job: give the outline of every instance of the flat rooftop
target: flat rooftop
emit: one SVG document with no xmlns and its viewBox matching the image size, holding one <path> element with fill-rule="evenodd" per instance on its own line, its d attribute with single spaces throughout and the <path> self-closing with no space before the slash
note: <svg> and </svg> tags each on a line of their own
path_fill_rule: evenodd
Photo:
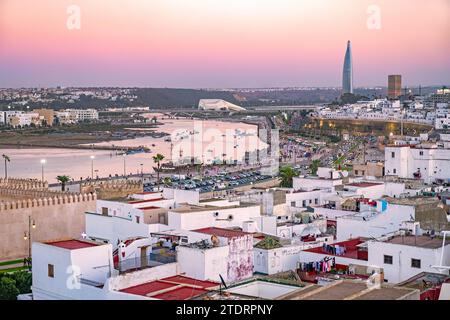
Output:
<svg viewBox="0 0 450 320">
<path fill-rule="evenodd" d="M 305 288 L 304 290 L 300 290 L 285 297 L 285 299 L 292 300 L 397 300 L 414 293 L 418 291 L 414 289 L 393 287 L 389 286 L 383 286 L 380 288 L 376 288 L 370 289 L 365 282 L 348 280 L 341 281 L 338 281 L 326 286 L 313 285 Z"/>
<path fill-rule="evenodd" d="M 209 205 L 201 206 L 186 204 L 183 205 L 177 208 L 170 210 L 171 212 L 184 213 L 192 213 L 205 211 L 218 210 L 223 210 L 247 207 L 254 206 L 256 205 L 250 204 L 245 204 L 226 206 L 215 206 Z"/>
<path fill-rule="evenodd" d="M 441 247 L 443 242 L 442 238 L 437 237 L 433 238 L 426 236 L 396 236 L 384 242 L 389 243 L 403 245 L 419 247 L 421 248 L 436 249 Z M 446 239 L 445 245 L 450 245 L 450 239 Z"/>
<path fill-rule="evenodd" d="M 349 186 L 361 188 L 365 188 L 370 187 L 382 185 L 382 183 L 364 182 L 356 182 L 358 183 L 353 183 L 345 184 L 345 186 Z"/>
<path fill-rule="evenodd" d="M 207 227 L 209 228 L 205 228 L 194 230 L 192 231 L 196 232 L 201 233 L 218 236 L 219 237 L 223 237 L 231 239 L 232 238 L 236 238 L 254 234 L 231 229 L 212 227 Z"/>
<path fill-rule="evenodd" d="M 421 197 L 396 198 L 395 198 L 388 197 L 384 198 L 388 203 L 393 204 L 403 205 L 416 206 L 422 205 L 439 203 L 439 201 L 437 198 Z"/>
<path fill-rule="evenodd" d="M 149 282 L 119 290 L 120 292 L 143 296 L 164 300 L 187 300 L 206 293 L 210 290 L 217 288 L 219 284 L 215 282 L 198 280 L 193 278 L 178 275 Z"/>
<path fill-rule="evenodd" d="M 450 281 L 450 276 L 445 274 L 434 273 L 426 272 L 421 272 L 413 277 L 398 284 L 397 286 L 402 287 L 418 289 L 422 292 L 426 291 L 431 288 L 441 285 L 442 283 Z"/>
<path fill-rule="evenodd" d="M 358 238 L 356 239 L 348 240 L 340 242 L 329 244 L 329 246 L 336 247 L 336 245 L 340 247 L 345 247 L 345 253 L 337 255 L 325 250 L 322 246 L 320 247 L 316 247 L 304 250 L 302 251 L 308 252 L 322 254 L 330 256 L 336 256 L 348 258 L 353 259 L 368 261 L 368 251 L 358 246 L 362 244 L 367 241 L 363 238 Z"/>
<path fill-rule="evenodd" d="M 68 240 L 56 241 L 50 242 L 46 242 L 45 244 L 54 246 L 70 250 L 74 250 L 92 247 L 94 247 L 100 245 L 92 242 L 91 242 L 73 239 Z"/>
</svg>

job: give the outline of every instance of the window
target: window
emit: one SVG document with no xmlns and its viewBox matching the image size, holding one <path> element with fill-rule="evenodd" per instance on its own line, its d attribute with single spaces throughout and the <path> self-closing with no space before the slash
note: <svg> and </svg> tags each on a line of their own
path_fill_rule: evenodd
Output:
<svg viewBox="0 0 450 320">
<path fill-rule="evenodd" d="M 421 268 L 421 261 L 420 259 L 416 259 L 412 258 L 411 261 L 411 267 L 414 268 Z"/>
<path fill-rule="evenodd" d="M 393 172 L 395 175 L 397 172 L 397 171 L 394 167 Z"/>
<path fill-rule="evenodd" d="M 106 215 L 107 217 L 108 213 L 108 208 L 106 207 L 102 207 L 102 215 Z"/>
<path fill-rule="evenodd" d="M 395 158 L 395 152 L 391 152 L 391 157 L 394 158 Z"/>
<path fill-rule="evenodd" d="M 355 170 L 355 175 L 358 175 L 358 170 Z"/>
<path fill-rule="evenodd" d="M 318 199 L 316 197 L 315 202 L 316 206 L 318 203 Z"/>
<path fill-rule="evenodd" d="M 140 222 L 140 217 L 138 216 L 136 216 L 136 223 L 139 224 Z"/>
<path fill-rule="evenodd" d="M 424 152 L 422 151 L 420 151 L 420 156 L 423 156 Z"/>
<path fill-rule="evenodd" d="M 54 278 L 54 265 L 50 264 L 48 264 L 48 277 Z"/>
<path fill-rule="evenodd" d="M 384 264 L 393 264 L 393 257 L 389 255 L 384 255 Z"/>
<path fill-rule="evenodd" d="M 296 202 L 294 201 L 291 202 L 291 207 L 295 207 L 296 206 Z"/>
<path fill-rule="evenodd" d="M 302 207 L 306 207 L 306 200 L 303 200 L 302 205 Z"/>
</svg>

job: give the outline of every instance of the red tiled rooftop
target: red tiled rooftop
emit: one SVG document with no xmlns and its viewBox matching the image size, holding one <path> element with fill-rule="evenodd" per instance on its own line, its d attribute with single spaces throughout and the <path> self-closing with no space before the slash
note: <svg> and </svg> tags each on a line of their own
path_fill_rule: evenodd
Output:
<svg viewBox="0 0 450 320">
<path fill-rule="evenodd" d="M 150 210 L 155 209 L 159 209 L 162 207 L 154 206 L 150 206 L 146 207 L 142 207 L 137 209 L 144 210 Z"/>
<path fill-rule="evenodd" d="M 196 232 L 213 235 L 220 237 L 230 238 L 242 237 L 247 235 L 251 235 L 251 233 L 229 229 L 213 227 L 207 227 L 209 228 L 205 228 L 194 230 L 192 231 Z"/>
<path fill-rule="evenodd" d="M 346 252 L 341 255 L 334 255 L 327 251 L 323 250 L 323 247 L 317 247 L 309 249 L 303 250 L 306 252 L 310 252 L 314 253 L 323 254 L 330 256 L 342 257 L 367 261 L 368 259 L 367 250 L 362 250 L 356 246 L 366 241 L 359 239 L 354 239 L 331 244 L 329 245 L 333 246 L 337 245 L 346 248 Z"/>
<path fill-rule="evenodd" d="M 120 290 L 120 292 L 150 297 L 165 300 L 184 300 L 206 293 L 208 289 L 212 289 L 218 286 L 218 283 L 210 281 L 204 281 L 178 275 L 145 283 Z"/>
<path fill-rule="evenodd" d="M 176 276 L 161 279 L 168 282 L 174 282 L 180 284 L 186 284 L 201 287 L 204 289 L 211 288 L 218 286 L 218 283 L 211 281 L 204 281 L 192 278 L 191 278 L 178 275 Z"/>
<path fill-rule="evenodd" d="M 51 242 L 47 242 L 46 244 L 66 249 L 71 250 L 73 250 L 85 248 L 98 246 L 97 244 L 83 241 L 79 240 L 71 239 L 73 240 L 67 240 Z"/>
<path fill-rule="evenodd" d="M 207 290 L 194 288 L 190 287 L 180 287 L 172 290 L 161 293 L 151 297 L 153 298 L 165 300 L 186 300 L 197 296 L 208 292 Z"/>
<path fill-rule="evenodd" d="M 138 295 L 142 295 L 145 296 L 151 293 L 166 289 L 177 286 L 173 284 L 160 281 L 153 281 L 151 282 L 150 282 L 135 286 L 120 290 L 122 292 Z"/>
<path fill-rule="evenodd" d="M 138 200 L 130 201 L 127 203 L 131 204 L 135 204 L 148 202 L 152 202 L 164 200 L 165 199 L 161 197 L 159 198 L 152 199 L 142 200 Z"/>
</svg>

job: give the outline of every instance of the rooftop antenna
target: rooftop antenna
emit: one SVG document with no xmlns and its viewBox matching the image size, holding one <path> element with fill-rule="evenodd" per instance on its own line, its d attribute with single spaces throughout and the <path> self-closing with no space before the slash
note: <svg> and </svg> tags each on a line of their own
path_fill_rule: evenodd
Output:
<svg viewBox="0 0 450 320">
<path fill-rule="evenodd" d="M 220 273 L 219 275 L 221 282 L 219 288 L 219 293 L 221 297 L 222 295 L 222 286 L 226 288 L 224 289 L 228 289 L 228 288 L 222 276 L 221 275 Z"/>
</svg>

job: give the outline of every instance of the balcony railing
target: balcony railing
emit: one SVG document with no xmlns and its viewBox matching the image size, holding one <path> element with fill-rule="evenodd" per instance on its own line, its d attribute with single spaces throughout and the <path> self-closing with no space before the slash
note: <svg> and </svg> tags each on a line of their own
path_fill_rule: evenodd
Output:
<svg viewBox="0 0 450 320">
<path fill-rule="evenodd" d="M 130 272 L 158 266 L 170 263 L 177 262 L 175 254 L 166 255 L 156 254 L 151 254 L 146 256 L 130 258 L 119 261 L 114 264 L 114 268 L 121 273 Z"/>
</svg>

